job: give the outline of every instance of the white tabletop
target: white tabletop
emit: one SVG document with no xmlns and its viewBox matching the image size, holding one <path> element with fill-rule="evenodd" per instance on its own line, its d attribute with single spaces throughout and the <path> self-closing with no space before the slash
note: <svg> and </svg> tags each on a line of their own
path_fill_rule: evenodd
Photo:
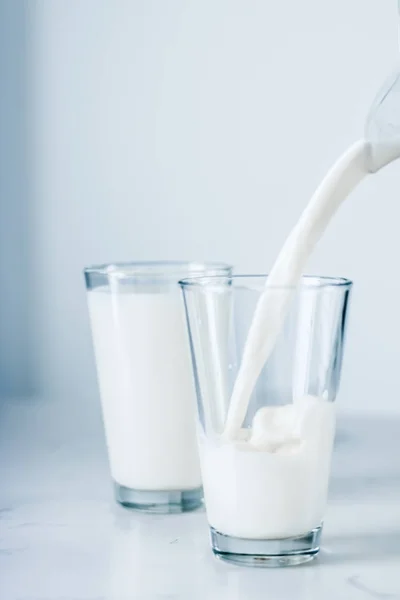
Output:
<svg viewBox="0 0 400 600">
<path fill-rule="evenodd" d="M 214 558 L 209 548 L 206 518 L 203 511 L 181 515 L 152 516 L 124 509 L 113 502 L 104 447 L 89 435 L 84 439 L 78 427 L 72 436 L 66 427 L 58 430 L 54 426 L 55 409 L 47 404 L 38 408 L 35 402 L 18 401 L 2 407 L 0 413 L 0 599 L 5 600 L 118 600 L 183 599 L 191 600 L 288 599 L 305 600 L 400 599 L 400 418 L 346 418 L 340 422 L 334 461 L 330 499 L 323 536 L 323 548 L 318 559 L 307 565 L 286 569 L 254 569 L 229 565 Z"/>
</svg>

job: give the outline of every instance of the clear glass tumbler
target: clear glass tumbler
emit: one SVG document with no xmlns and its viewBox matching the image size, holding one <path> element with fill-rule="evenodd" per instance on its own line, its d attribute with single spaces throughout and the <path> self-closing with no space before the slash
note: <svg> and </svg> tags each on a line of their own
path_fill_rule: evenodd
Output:
<svg viewBox="0 0 400 600">
<path fill-rule="evenodd" d="M 345 279 L 313 277 L 304 277 L 297 289 L 275 288 L 269 291 L 278 303 L 289 296 L 288 311 L 272 352 L 262 370 L 250 398 L 244 420 L 234 437 L 227 437 L 224 430 L 231 403 L 232 392 L 243 354 L 247 335 L 257 303 L 265 288 L 266 276 L 193 277 L 182 281 L 195 377 L 198 407 L 198 434 L 205 503 L 211 534 L 211 542 L 214 553 L 232 562 L 257 566 L 283 566 L 299 564 L 312 559 L 318 552 L 326 502 L 335 429 L 334 403 L 339 385 L 347 311 L 352 283 Z"/>
<path fill-rule="evenodd" d="M 183 301 L 178 282 L 182 277 L 194 275 L 229 275 L 231 271 L 228 265 L 179 262 L 157 262 L 101 265 L 85 268 L 87 296 L 110 467 L 115 489 L 116 499 L 123 505 L 153 512 L 180 512 L 197 508 L 202 503 L 202 488 L 195 434 L 195 392 Z"/>
</svg>

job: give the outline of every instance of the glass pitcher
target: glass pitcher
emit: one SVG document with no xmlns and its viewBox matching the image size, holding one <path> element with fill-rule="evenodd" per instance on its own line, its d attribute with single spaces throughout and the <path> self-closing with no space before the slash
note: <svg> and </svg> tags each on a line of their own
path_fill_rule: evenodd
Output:
<svg viewBox="0 0 400 600">
<path fill-rule="evenodd" d="M 376 172 L 382 167 L 389 163 L 400 155 L 400 116 L 399 112 L 400 100 L 400 64 L 397 64 L 396 69 L 385 82 L 378 93 L 372 105 L 367 118 L 365 128 L 365 138 L 368 143 L 368 169 L 372 172 Z M 398 0 L 398 10 L 400 18 L 400 0 Z"/>
</svg>

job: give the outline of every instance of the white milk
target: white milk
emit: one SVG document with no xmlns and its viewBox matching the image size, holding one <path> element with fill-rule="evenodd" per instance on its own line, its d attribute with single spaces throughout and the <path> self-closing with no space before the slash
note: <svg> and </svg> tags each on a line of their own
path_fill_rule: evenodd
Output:
<svg viewBox="0 0 400 600">
<path fill-rule="evenodd" d="M 352 190 L 370 173 L 371 163 L 371 145 L 362 139 L 349 148 L 337 161 L 320 184 L 294 228 L 286 240 L 268 276 L 265 289 L 258 302 L 245 345 L 242 361 L 234 387 L 224 431 L 224 438 L 234 440 L 237 436 L 246 414 L 250 397 L 262 368 L 273 350 L 288 310 L 293 291 L 298 284 L 308 259 L 316 244 L 338 208 Z M 400 146 L 395 144 L 384 144 L 374 149 L 375 170 L 379 169 L 400 156 Z"/>
<path fill-rule="evenodd" d="M 176 292 L 142 293 L 133 290 L 110 294 L 106 288 L 98 288 L 87 293 L 107 444 L 112 477 L 119 485 L 138 490 L 187 490 L 198 488 L 201 484 L 195 432 L 195 394 L 183 303 L 178 285 Z"/>
<path fill-rule="evenodd" d="M 204 490 L 208 522 L 220 533 L 241 538 L 258 539 L 272 539 L 285 538 L 304 534 L 321 525 L 325 510 L 335 426 L 334 405 L 320 398 L 303 397 L 294 404 L 278 407 L 261 408 L 255 416 L 251 430 L 241 430 L 238 437 L 247 438 L 233 443 L 201 437 L 200 444 Z"/>
<path fill-rule="evenodd" d="M 373 168 L 377 170 L 400 156 L 400 145 L 372 149 L 369 143 L 362 141 L 355 144 L 338 160 L 322 182 L 286 241 L 267 279 L 266 286 L 258 302 L 249 332 L 230 403 L 223 435 L 217 438 L 203 438 L 201 442 L 201 456 L 205 498 L 209 523 L 219 532 L 236 537 L 255 539 L 291 537 L 307 533 L 321 524 L 325 507 L 335 426 L 334 407 L 323 398 L 303 398 L 286 407 L 264 407 L 256 414 L 250 431 L 241 428 L 246 414 L 250 397 L 261 370 L 271 353 L 284 322 L 293 292 L 298 284 L 310 254 L 336 211 L 347 196 Z"/>
</svg>

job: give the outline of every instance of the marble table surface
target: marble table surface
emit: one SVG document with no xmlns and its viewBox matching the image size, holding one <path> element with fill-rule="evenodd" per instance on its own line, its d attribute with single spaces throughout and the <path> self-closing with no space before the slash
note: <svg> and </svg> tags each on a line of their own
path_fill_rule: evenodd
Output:
<svg viewBox="0 0 400 600">
<path fill-rule="evenodd" d="M 204 510 L 182 515 L 153 516 L 130 511 L 114 504 L 102 436 L 83 435 L 79 428 L 62 427 L 63 417 L 49 403 L 39 406 L 33 402 L 16 401 L 3 404 L 0 411 L 0 600 L 89 600 L 212 599 L 325 600 L 400 599 L 400 416 L 385 417 L 349 416 L 340 418 L 333 468 L 331 489 L 323 536 L 323 548 L 317 560 L 305 566 L 283 569 L 254 569 L 229 565 L 215 558 L 210 551 Z"/>
</svg>

